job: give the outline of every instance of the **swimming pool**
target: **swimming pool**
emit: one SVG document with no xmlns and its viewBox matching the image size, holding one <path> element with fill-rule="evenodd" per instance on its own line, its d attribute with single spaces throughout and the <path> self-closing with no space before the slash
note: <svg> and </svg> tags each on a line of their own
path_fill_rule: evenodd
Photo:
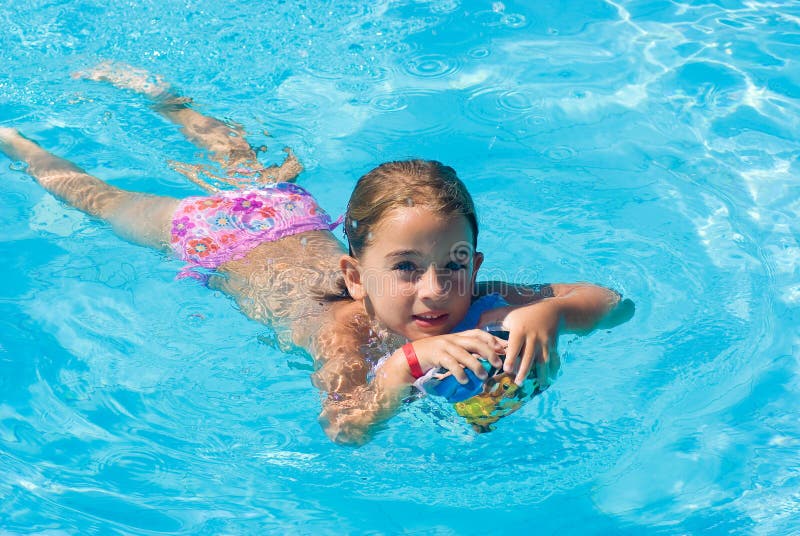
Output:
<svg viewBox="0 0 800 536">
<path fill-rule="evenodd" d="M 70 73 L 104 59 L 124 61 L 164 75 L 206 112 L 241 124 L 275 156 L 284 144 L 293 147 L 307 168 L 300 180 L 332 214 L 341 213 L 355 178 L 382 160 L 415 156 L 438 159 L 455 166 L 477 200 L 486 279 L 499 275 L 525 282 L 589 280 L 616 288 L 637 302 L 636 317 L 612 331 L 561 340 L 562 374 L 554 386 L 487 434 L 476 436 L 445 404 L 425 399 L 391 421 L 373 442 L 357 450 L 331 445 L 315 421 L 321 400 L 309 380 L 310 360 L 301 353 L 282 352 L 269 329 L 244 318 L 230 301 L 188 280 L 173 280 L 182 263 L 117 239 L 108 228 L 53 200 L 8 160 L 0 161 L 1 274 L 0 289 L 0 529 L 13 533 L 406 533 L 471 534 L 526 531 L 592 534 L 691 533 L 787 534 L 800 530 L 800 382 L 798 372 L 800 104 L 800 4 L 721 0 L 707 3 L 566 1 L 553 3 L 428 1 L 271 3 L 237 2 L 98 3 L 79 0 L 0 8 L 4 31 L 0 36 L 0 126 L 15 126 L 49 150 L 124 188 L 182 196 L 198 191 L 168 166 L 166 160 L 201 161 L 195 149 L 139 97 L 102 85 L 71 79 Z"/>
</svg>

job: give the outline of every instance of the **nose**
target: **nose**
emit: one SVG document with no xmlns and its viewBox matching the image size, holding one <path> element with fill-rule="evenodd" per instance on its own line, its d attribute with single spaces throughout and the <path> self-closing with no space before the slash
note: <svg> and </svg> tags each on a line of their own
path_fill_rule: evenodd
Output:
<svg viewBox="0 0 800 536">
<path fill-rule="evenodd" d="M 440 274 L 435 265 L 431 264 L 425 272 L 421 276 L 417 283 L 418 296 L 420 299 L 431 298 L 438 298 L 444 296 L 448 291 L 447 287 L 448 279 L 445 274 Z"/>
</svg>

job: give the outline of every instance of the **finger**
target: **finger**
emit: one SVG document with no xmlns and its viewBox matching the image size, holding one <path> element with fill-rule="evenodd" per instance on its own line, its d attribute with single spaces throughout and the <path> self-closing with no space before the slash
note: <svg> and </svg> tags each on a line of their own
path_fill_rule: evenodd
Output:
<svg viewBox="0 0 800 536">
<path fill-rule="evenodd" d="M 508 342 L 506 338 L 497 337 L 497 336 L 489 334 L 492 344 L 496 347 L 501 350 L 501 354 L 507 348 Z"/>
<path fill-rule="evenodd" d="M 523 384 L 526 378 L 534 360 L 536 351 L 539 344 L 535 339 L 528 339 L 526 342 L 521 362 L 515 378 L 515 382 L 519 387 Z"/>
<path fill-rule="evenodd" d="M 550 385 L 549 369 L 548 364 L 540 361 L 536 363 L 536 378 L 539 386 L 544 388 Z"/>
<path fill-rule="evenodd" d="M 463 343 L 463 349 L 476 355 L 488 361 L 494 366 L 498 367 L 502 365 L 502 361 L 499 357 L 498 352 L 494 346 L 482 340 L 474 339 L 465 339 Z"/>
<path fill-rule="evenodd" d="M 488 345 L 492 347 L 495 353 L 503 353 L 508 345 L 507 341 L 495 336 L 484 330 L 480 329 L 475 329 L 460 333 L 462 337 L 469 340 L 479 340 L 484 342 Z"/>
<path fill-rule="evenodd" d="M 550 359 L 548 365 L 549 371 L 549 377 L 551 380 L 557 377 L 561 362 L 559 354 L 554 347 L 550 352 Z"/>
<path fill-rule="evenodd" d="M 471 370 L 481 381 L 485 381 L 488 377 L 488 373 L 482 362 L 479 358 L 482 356 L 475 355 L 471 355 L 471 360 L 465 365 L 467 369 Z"/>
<path fill-rule="evenodd" d="M 516 369 L 517 360 L 524 343 L 524 340 L 522 336 L 512 333 L 509 338 L 509 343 L 506 349 L 506 354 L 503 366 L 503 371 L 507 373 L 514 373 Z"/>
<path fill-rule="evenodd" d="M 439 361 L 439 366 L 448 370 L 456 379 L 461 384 L 467 383 L 468 379 L 463 370 L 463 368 L 459 362 L 454 356 L 448 354 L 441 357 Z"/>
<path fill-rule="evenodd" d="M 541 361 L 546 364 L 549 360 L 550 348 L 550 344 L 548 343 L 543 343 L 541 346 Z"/>
<path fill-rule="evenodd" d="M 465 384 L 470 381 L 466 374 L 465 368 L 470 370 L 481 379 L 486 379 L 487 374 L 480 362 L 478 358 L 466 351 L 465 349 L 456 347 L 450 350 L 447 356 L 442 361 L 443 365 L 449 369 L 460 383 Z"/>
<path fill-rule="evenodd" d="M 545 387 L 550 385 L 549 356 L 549 345 L 543 344 L 541 346 L 541 356 L 536 360 L 535 367 L 536 378 L 539 385 Z"/>
<path fill-rule="evenodd" d="M 466 349 L 463 353 L 459 353 L 457 356 L 461 365 L 465 368 L 470 370 L 481 380 L 485 380 L 488 378 L 488 374 L 481 361 L 482 355 L 478 353 L 469 353 Z"/>
</svg>

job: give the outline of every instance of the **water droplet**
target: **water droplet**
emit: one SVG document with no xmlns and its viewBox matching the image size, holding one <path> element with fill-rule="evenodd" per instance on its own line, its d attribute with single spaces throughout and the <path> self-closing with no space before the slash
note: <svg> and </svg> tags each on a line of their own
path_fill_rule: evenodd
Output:
<svg viewBox="0 0 800 536">
<path fill-rule="evenodd" d="M 411 207 L 415 206 L 413 205 L 415 204 L 413 199 L 409 197 L 407 197 L 405 201 L 407 206 Z"/>
<path fill-rule="evenodd" d="M 308 241 L 306 237 L 302 237 L 300 240 L 300 245 L 305 248 L 307 245 L 307 241 Z"/>
<path fill-rule="evenodd" d="M 545 151 L 545 155 L 552 160 L 557 161 L 562 161 L 567 159 L 572 158 L 576 155 L 576 151 L 572 148 L 568 146 L 558 146 L 549 148 Z"/>
<path fill-rule="evenodd" d="M 187 318 L 188 324 L 196 326 L 200 325 L 206 320 L 203 314 L 197 313 L 190 313 Z"/>
<path fill-rule="evenodd" d="M 350 224 L 353 229 L 356 229 L 358 226 L 358 221 L 356 220 L 352 220 Z"/>
<path fill-rule="evenodd" d="M 372 99 L 371 103 L 373 107 L 381 111 L 400 111 L 406 109 L 408 105 L 404 96 L 402 95 L 383 95 Z"/>
<path fill-rule="evenodd" d="M 501 22 L 508 27 L 513 28 L 521 28 L 527 25 L 527 20 L 525 16 L 520 14 L 509 14 L 502 17 Z"/>
<path fill-rule="evenodd" d="M 404 64 L 405 70 L 414 76 L 428 78 L 437 78 L 451 75 L 460 70 L 460 64 L 458 59 L 441 55 L 420 55 L 409 59 Z"/>
<path fill-rule="evenodd" d="M 471 50 L 469 53 L 470 56 L 474 58 L 483 58 L 489 56 L 490 52 L 487 48 L 482 47 Z"/>
</svg>

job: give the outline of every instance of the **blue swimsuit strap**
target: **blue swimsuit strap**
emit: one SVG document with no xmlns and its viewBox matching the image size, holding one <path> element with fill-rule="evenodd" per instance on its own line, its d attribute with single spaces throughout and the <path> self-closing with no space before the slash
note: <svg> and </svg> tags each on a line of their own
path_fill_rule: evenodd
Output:
<svg viewBox="0 0 800 536">
<path fill-rule="evenodd" d="M 508 305 L 508 303 L 502 298 L 500 294 L 492 293 L 481 297 L 472 303 L 465 317 L 451 332 L 458 332 L 473 329 L 477 326 L 481 315 L 486 311 L 496 308 Z"/>
</svg>

